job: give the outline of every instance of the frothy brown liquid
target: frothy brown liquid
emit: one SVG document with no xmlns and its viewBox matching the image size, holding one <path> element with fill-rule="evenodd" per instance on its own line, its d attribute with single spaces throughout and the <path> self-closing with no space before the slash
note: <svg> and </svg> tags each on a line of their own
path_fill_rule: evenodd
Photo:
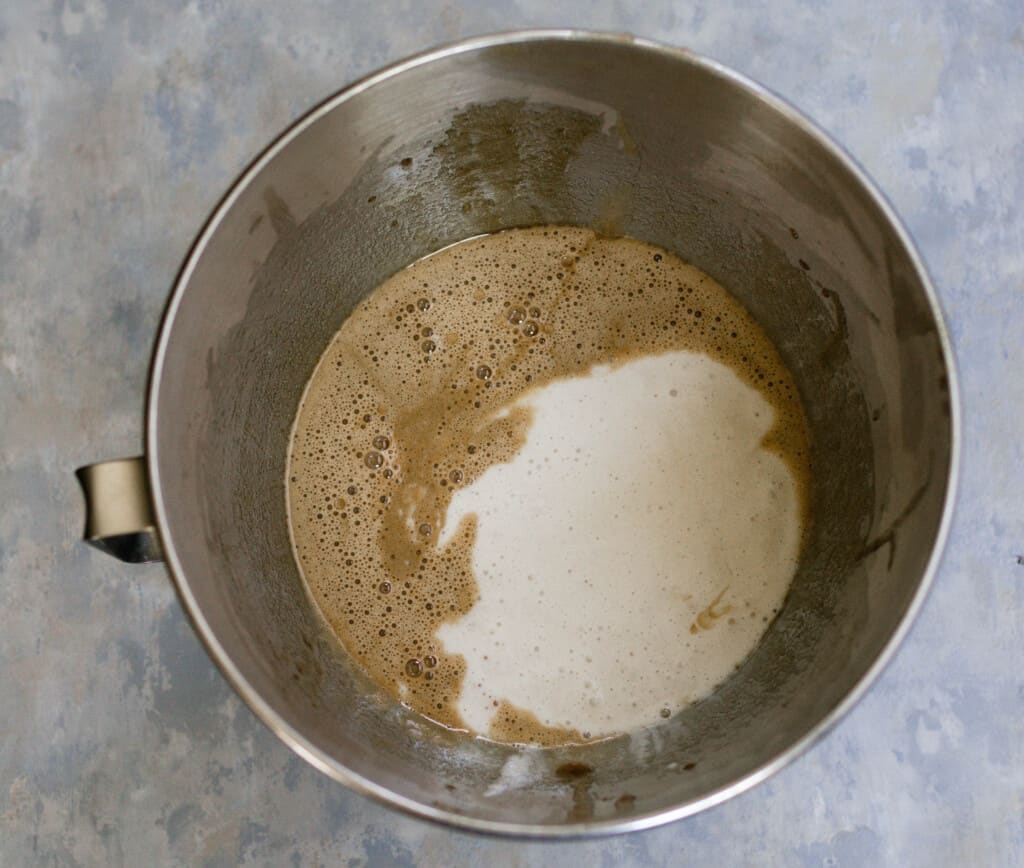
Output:
<svg viewBox="0 0 1024 868">
<path fill-rule="evenodd" d="M 297 416 L 290 449 L 287 492 L 293 542 L 300 566 L 317 604 L 346 649 L 381 687 L 425 716 L 452 728 L 466 728 L 456 707 L 467 664 L 461 656 L 447 653 L 435 635 L 441 624 L 457 621 L 474 606 L 478 592 L 471 562 L 477 523 L 469 516 L 442 549 L 436 543 L 454 489 L 472 484 L 490 465 L 511 460 L 524 443 L 532 419 L 522 407 L 497 415 L 529 390 L 560 378 L 586 374 L 595 364 L 621 364 L 637 357 L 677 350 L 699 351 L 730 367 L 769 401 L 777 415 L 764 444 L 784 459 L 796 478 L 805 512 L 808 476 L 806 425 L 795 386 L 774 347 L 743 307 L 716 282 L 662 249 L 631 239 L 608 239 L 579 228 L 541 227 L 504 232 L 468 241 L 421 260 L 386 281 L 355 310 L 328 347 L 310 381 Z M 488 736 L 502 741 L 553 744 L 586 740 L 583 733 L 544 725 L 528 711 L 502 702 Z"/>
</svg>

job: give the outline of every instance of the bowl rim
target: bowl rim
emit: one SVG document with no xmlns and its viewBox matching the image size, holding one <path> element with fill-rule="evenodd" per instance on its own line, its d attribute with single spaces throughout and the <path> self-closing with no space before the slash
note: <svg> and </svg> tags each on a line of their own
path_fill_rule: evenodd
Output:
<svg viewBox="0 0 1024 868">
<path fill-rule="evenodd" d="M 787 100 L 747 76 L 694 51 L 630 34 L 565 28 L 503 31 L 464 39 L 427 50 L 389 64 L 336 91 L 294 121 L 243 169 L 211 212 L 191 246 L 176 277 L 159 326 L 150 367 L 146 401 L 145 442 L 147 471 L 157 526 L 163 545 L 164 557 L 182 605 L 198 637 L 225 678 L 254 713 L 278 738 L 316 769 L 353 790 L 414 816 L 468 831 L 538 839 L 565 839 L 611 835 L 654 828 L 704 811 L 754 787 L 799 757 L 833 728 L 857 704 L 894 657 L 919 614 L 936 575 L 948 538 L 958 489 L 961 445 L 961 408 L 956 361 L 941 304 L 919 251 L 890 203 L 861 165 L 822 129 Z M 935 325 L 949 387 L 950 459 L 941 516 L 929 559 L 904 615 L 874 662 L 830 712 L 810 727 L 806 733 L 767 762 L 725 786 L 682 804 L 626 819 L 607 819 L 561 824 L 518 823 L 470 817 L 409 798 L 347 768 L 286 722 L 244 677 L 205 618 L 182 567 L 168 520 L 159 470 L 159 403 L 160 385 L 175 316 L 200 257 L 225 216 L 264 167 L 305 130 L 337 106 L 380 83 L 435 61 L 496 46 L 545 41 L 563 41 L 633 47 L 697 67 L 742 89 L 787 119 L 829 152 L 870 197 L 906 251 L 923 288 Z"/>
</svg>

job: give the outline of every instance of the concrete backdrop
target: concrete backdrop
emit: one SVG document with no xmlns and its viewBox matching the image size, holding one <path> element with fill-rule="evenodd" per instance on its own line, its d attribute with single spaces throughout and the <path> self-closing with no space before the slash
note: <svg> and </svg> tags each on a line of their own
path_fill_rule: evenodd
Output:
<svg viewBox="0 0 1024 868">
<path fill-rule="evenodd" d="M 232 0 L 7 0 L 0 9 L 0 863 L 6 865 L 682 865 L 1024 865 L 1024 6 L 1017 0 L 969 3 L 952 0 L 768 0 L 716 2 L 379 0 L 376 4 L 236 2 Z M 881 183 L 919 242 L 945 305 L 962 370 L 965 417 L 963 482 L 952 539 L 933 593 L 909 640 L 870 695 L 824 742 L 767 784 L 703 815 L 651 832 L 585 843 L 528 844 L 471 837 L 408 819 L 350 793 L 309 768 L 269 734 L 225 684 L 192 634 L 161 566 L 128 569 L 78 543 L 83 508 L 71 470 L 80 463 L 139 452 L 146 364 L 155 328 L 176 268 L 207 212 L 243 165 L 295 116 L 354 77 L 432 44 L 497 29 L 560 24 L 629 31 L 698 49 L 750 75 L 794 101 L 835 135 Z"/>
</svg>

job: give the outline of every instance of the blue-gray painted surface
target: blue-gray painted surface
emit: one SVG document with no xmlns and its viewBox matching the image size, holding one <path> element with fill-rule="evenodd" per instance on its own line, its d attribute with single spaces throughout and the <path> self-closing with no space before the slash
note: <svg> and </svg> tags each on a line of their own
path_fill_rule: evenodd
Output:
<svg viewBox="0 0 1024 868">
<path fill-rule="evenodd" d="M 1017 0 L 768 0 L 711 2 L 379 0 L 376 4 L 221 0 L 6 0 L 0 8 L 0 863 L 7 865 L 683 865 L 897 866 L 1024 865 L 1024 6 Z M 344 790 L 302 763 L 255 720 L 213 667 L 192 633 L 160 565 L 131 569 L 80 545 L 81 501 L 71 470 L 81 463 L 139 452 L 147 356 L 166 293 L 190 239 L 219 195 L 256 151 L 306 108 L 356 76 L 429 45 L 490 30 L 569 24 L 637 33 L 692 47 L 734 66 L 798 103 L 851 150 L 886 190 L 921 245 L 945 305 L 962 370 L 965 432 L 962 490 L 950 545 L 932 594 L 910 638 L 869 696 L 826 740 L 768 783 L 706 814 L 651 832 L 585 843 L 523 843 L 483 839 L 407 819 Z"/>
</svg>

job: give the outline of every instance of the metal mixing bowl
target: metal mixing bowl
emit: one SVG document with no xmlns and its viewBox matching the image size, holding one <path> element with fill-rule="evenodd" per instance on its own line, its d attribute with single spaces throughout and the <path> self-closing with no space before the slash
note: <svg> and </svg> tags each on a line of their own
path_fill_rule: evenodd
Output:
<svg viewBox="0 0 1024 868">
<path fill-rule="evenodd" d="M 948 528 L 956 474 L 958 409 L 951 349 L 924 266 L 892 210 L 856 164 L 794 108 L 742 76 L 688 52 L 621 35 L 552 30 L 476 38 L 404 61 L 339 92 L 291 127 L 236 182 L 201 232 L 176 282 L 156 344 L 148 400 L 146 458 L 83 468 L 93 541 L 121 556 L 147 560 L 163 552 L 186 610 L 215 662 L 256 714 L 293 749 L 320 770 L 355 789 L 424 817 L 491 832 L 560 836 L 637 830 L 695 813 L 749 787 L 783 766 L 835 723 L 866 690 L 904 637 L 928 587 Z M 716 693 L 655 727 L 594 746 L 524 751 L 448 733 L 381 697 L 340 648 L 308 596 L 288 543 L 283 482 L 290 428 L 303 388 L 326 344 L 359 300 L 396 270 L 445 245 L 486 232 L 536 224 L 581 224 L 659 244 L 700 267 L 734 292 L 778 345 L 801 390 L 813 436 L 813 527 L 791 593 L 758 649 Z"/>
</svg>

